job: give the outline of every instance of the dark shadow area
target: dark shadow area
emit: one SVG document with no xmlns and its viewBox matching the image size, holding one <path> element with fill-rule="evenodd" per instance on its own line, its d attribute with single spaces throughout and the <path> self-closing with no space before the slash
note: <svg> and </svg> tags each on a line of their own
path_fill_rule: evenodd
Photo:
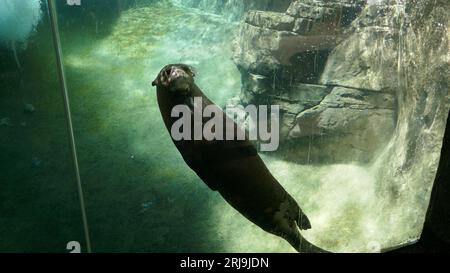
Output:
<svg viewBox="0 0 450 273">
<path fill-rule="evenodd" d="M 78 196 L 74 177 L 72 159 L 68 143 L 68 138 L 63 103 L 54 65 L 55 61 L 49 29 L 41 23 L 36 33 L 29 39 L 27 49 L 21 52 L 19 56 L 23 69 L 21 73 L 17 67 L 12 52 L 5 48 L 0 49 L 0 190 L 0 213 L 1 217 L 0 234 L 1 252 L 68 252 L 65 247 L 69 241 L 79 241 L 84 252 L 84 240 Z"/>
</svg>

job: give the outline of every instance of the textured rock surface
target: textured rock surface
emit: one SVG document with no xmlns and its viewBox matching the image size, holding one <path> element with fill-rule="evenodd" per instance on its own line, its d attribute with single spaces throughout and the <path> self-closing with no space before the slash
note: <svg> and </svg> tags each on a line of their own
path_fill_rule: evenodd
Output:
<svg viewBox="0 0 450 273">
<path fill-rule="evenodd" d="M 246 15 L 244 20 L 247 24 L 255 26 L 262 28 L 266 28 L 283 31 L 289 31 L 293 29 L 295 20 L 294 17 L 288 15 L 283 13 L 275 12 L 267 12 L 254 10 L 250 10 Z"/>
<path fill-rule="evenodd" d="M 240 100 L 234 100 L 233 104 L 278 104 L 281 108 L 281 141 L 286 142 L 286 148 L 282 153 L 283 157 L 302 162 L 316 163 L 325 162 L 344 162 L 348 160 L 366 162 L 372 160 L 375 153 L 381 149 L 393 134 L 398 113 L 397 98 L 399 87 L 398 65 L 399 45 L 402 41 L 402 12 L 403 7 L 387 1 L 372 1 L 362 9 L 362 1 L 305 1 L 294 1 L 285 12 L 249 11 L 242 23 L 234 45 L 233 59 L 241 71 L 243 84 Z M 323 101 L 316 100 L 314 105 L 288 99 L 293 94 L 303 94 L 308 92 L 305 84 L 321 85 L 327 92 L 321 93 Z M 329 152 L 323 155 L 324 148 Z"/>
<path fill-rule="evenodd" d="M 200 9 L 204 11 L 222 15 L 226 18 L 231 21 L 235 21 L 240 20 L 246 11 L 253 10 L 264 10 L 277 11 L 284 12 L 288 7 L 292 0 L 171 0 L 173 3 L 184 6 L 189 7 L 196 8 Z"/>
<path fill-rule="evenodd" d="M 367 6 L 361 16 L 348 30 L 350 36 L 332 52 L 327 62 L 327 67 L 332 67 L 328 78 L 332 83 L 372 89 L 362 90 L 337 86 L 318 106 L 298 114 L 299 123 L 298 134 L 302 134 L 302 124 L 310 138 L 301 149 L 289 149 L 314 162 L 327 162 L 335 160 L 331 155 L 348 153 L 348 159 L 360 157 L 356 151 L 347 153 L 354 148 L 348 147 L 348 136 L 331 138 L 321 135 L 328 127 L 334 134 L 340 131 L 349 134 L 361 134 L 356 124 L 356 120 L 369 122 L 370 126 L 360 124 L 359 128 L 381 134 L 389 115 L 382 117 L 380 111 L 388 111 L 394 97 L 395 113 L 394 117 L 395 127 L 383 142 L 378 143 L 377 152 L 367 152 L 368 145 L 354 137 L 352 145 L 364 145 L 365 153 L 372 157 L 371 162 L 366 165 L 366 175 L 345 168 L 341 165 L 330 175 L 324 178 L 317 195 L 308 196 L 315 206 L 312 222 L 316 222 L 316 227 L 305 236 L 319 246 L 335 251 L 383 251 L 416 241 L 420 237 L 438 162 L 449 107 L 450 77 L 450 1 L 415 0 L 406 2 L 396 1 L 391 6 L 381 5 Z M 433 226 L 433 236 L 450 243 L 447 233 L 449 225 Z M 348 114 L 347 112 L 369 107 L 369 116 Z M 367 66 L 351 80 L 350 73 L 358 66 Z M 358 44 L 364 36 L 371 37 L 364 46 Z M 361 95 L 355 90 L 371 95 L 361 102 Z M 344 45 L 353 46 L 360 54 L 355 54 Z M 376 136 L 363 136 L 369 142 Z M 380 15 L 370 19 L 369 13 Z M 376 126 L 378 130 L 372 130 L 371 126 Z M 301 141 L 301 137 L 296 140 L 297 145 Z M 354 60 L 357 66 L 347 59 Z"/>
<path fill-rule="evenodd" d="M 330 94 L 323 99 L 318 105 L 302 112 L 296 116 L 295 123 L 289 133 L 289 137 L 290 141 L 305 138 L 313 138 L 318 139 L 318 144 L 314 146 L 316 150 L 309 154 L 309 159 L 316 162 L 323 158 L 323 150 L 324 144 L 327 148 L 328 160 L 337 160 L 343 156 L 357 160 L 366 158 L 367 155 L 373 156 L 373 152 L 377 150 L 381 144 L 386 143 L 391 136 L 388 132 L 392 132 L 395 126 L 394 114 L 395 108 L 395 99 L 392 94 L 382 93 L 352 89 L 340 87 L 335 87 Z M 302 152 L 300 152 L 298 157 L 302 157 Z M 329 145 L 329 141 L 335 145 Z"/>
<path fill-rule="evenodd" d="M 401 30 L 398 42 L 397 75 L 398 82 L 397 93 L 399 107 L 397 125 L 394 135 L 384 152 L 377 160 L 374 166 L 377 174 L 377 185 L 378 193 L 384 195 L 383 202 L 380 202 L 380 209 L 392 212 L 384 220 L 392 224 L 386 230 L 402 231 L 411 240 L 419 238 L 437 167 L 449 107 L 450 81 L 450 16 L 448 12 L 450 8 L 450 2 L 444 1 L 412 1 L 404 7 L 406 14 L 401 13 L 397 16 Z M 393 232 L 389 232 L 392 241 L 405 241 Z M 401 204 L 410 204 L 407 209 Z"/>
<path fill-rule="evenodd" d="M 350 87 L 368 89 L 377 91 L 384 90 L 393 92 L 397 86 L 397 42 L 399 38 L 399 25 L 391 14 L 396 11 L 391 6 L 381 5 L 373 5 L 367 7 L 357 19 L 352 24 L 349 30 L 350 36 L 337 46 L 330 55 L 323 73 L 320 80 L 320 84 L 333 85 L 338 85 Z"/>
<path fill-rule="evenodd" d="M 345 26 L 355 18 L 361 8 L 362 1 L 343 2 L 339 1 L 293 1 L 286 12 L 256 11 L 250 11 L 246 14 L 235 43 L 234 59 L 237 65 L 252 70 L 257 70 L 271 71 L 282 68 L 283 66 L 294 67 L 309 65 L 308 59 L 311 52 L 323 51 L 327 52 L 335 47 L 341 32 L 341 27 Z"/>
<path fill-rule="evenodd" d="M 389 93 L 395 90 L 396 75 L 394 66 L 396 50 L 394 41 L 396 32 L 390 19 L 386 16 L 391 9 L 387 6 L 368 7 L 360 14 L 364 1 L 293 1 L 286 12 L 249 11 L 241 25 L 235 42 L 233 59 L 241 71 L 243 84 L 240 100 L 233 100 L 233 104 L 278 104 L 281 109 L 281 141 L 285 143 L 280 154 L 285 158 L 300 162 L 316 163 L 353 161 L 368 162 L 376 151 L 391 137 L 395 124 L 396 109 L 395 96 Z M 371 46 L 379 37 L 383 37 L 382 47 Z"/>
</svg>

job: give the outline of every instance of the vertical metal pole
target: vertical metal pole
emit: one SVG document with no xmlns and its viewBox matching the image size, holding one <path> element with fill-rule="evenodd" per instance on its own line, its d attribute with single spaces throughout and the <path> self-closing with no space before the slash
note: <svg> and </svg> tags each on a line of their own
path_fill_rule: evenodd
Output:
<svg viewBox="0 0 450 273">
<path fill-rule="evenodd" d="M 54 0 L 47 0 L 49 14 L 54 46 L 56 54 L 56 61 L 57 69 L 61 86 L 61 90 L 64 102 L 69 137 L 70 145 L 73 158 L 74 169 L 75 173 L 82 216 L 83 227 L 84 229 L 87 252 L 91 254 L 91 248 L 86 211 L 84 202 L 84 198 L 80 175 L 78 161 L 76 146 L 73 127 L 70 106 L 69 98 L 65 75 L 63 62 L 63 58 L 58 26 L 56 6 Z"/>
</svg>

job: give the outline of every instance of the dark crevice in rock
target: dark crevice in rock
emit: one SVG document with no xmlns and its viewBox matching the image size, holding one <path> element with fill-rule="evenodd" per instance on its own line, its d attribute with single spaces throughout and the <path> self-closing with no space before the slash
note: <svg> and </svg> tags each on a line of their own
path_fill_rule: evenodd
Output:
<svg viewBox="0 0 450 273">
<path fill-rule="evenodd" d="M 344 85 L 331 84 L 327 84 L 323 86 L 328 86 L 332 88 L 336 87 L 340 87 L 345 88 L 357 90 L 368 92 L 372 92 L 388 94 L 392 94 L 394 93 L 393 89 L 389 89 L 379 90 L 369 89 L 353 87 Z"/>
</svg>

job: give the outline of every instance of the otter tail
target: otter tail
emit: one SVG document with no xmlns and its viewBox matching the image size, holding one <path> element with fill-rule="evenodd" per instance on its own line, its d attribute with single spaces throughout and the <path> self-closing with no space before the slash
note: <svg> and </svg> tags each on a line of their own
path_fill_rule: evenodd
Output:
<svg viewBox="0 0 450 273">
<path fill-rule="evenodd" d="M 310 222 L 308 218 L 299 207 L 298 210 L 298 215 L 295 221 L 297 225 L 300 229 L 301 230 L 306 230 L 311 228 L 311 226 Z"/>
<path fill-rule="evenodd" d="M 292 238 L 288 239 L 288 242 L 300 253 L 332 253 L 330 252 L 325 250 L 319 247 L 318 247 L 311 243 L 303 237 L 299 231 L 298 229 L 295 233 Z"/>
<path fill-rule="evenodd" d="M 301 235 L 300 230 L 306 230 L 311 228 L 310 222 L 307 216 L 299 209 L 298 217 L 295 221 L 296 225 L 294 225 L 295 230 L 293 232 L 288 241 L 298 252 L 303 253 L 331 253 L 327 251 L 316 246 L 308 241 Z"/>
</svg>

